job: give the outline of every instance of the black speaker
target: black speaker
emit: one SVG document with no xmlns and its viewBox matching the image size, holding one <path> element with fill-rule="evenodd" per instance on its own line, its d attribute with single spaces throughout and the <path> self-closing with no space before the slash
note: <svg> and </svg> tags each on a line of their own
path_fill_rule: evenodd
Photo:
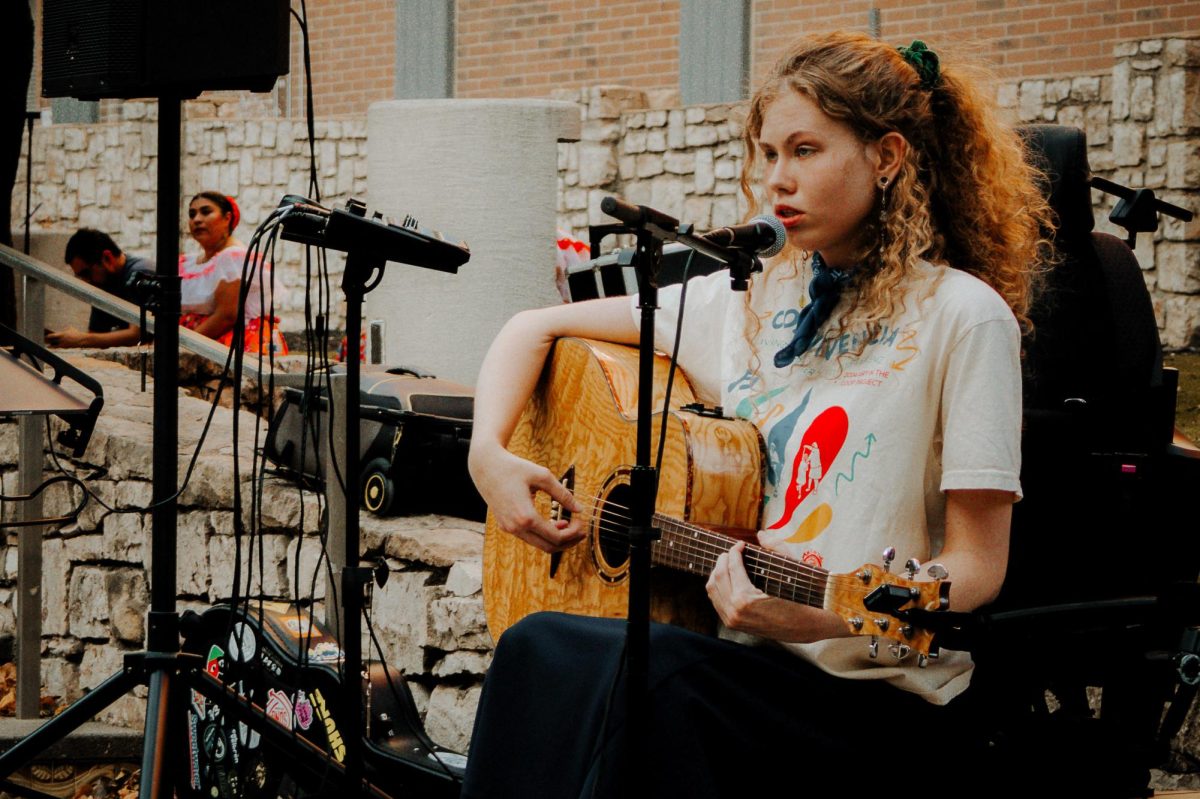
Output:
<svg viewBox="0 0 1200 799">
<path fill-rule="evenodd" d="M 83 99 L 167 96 L 193 97 L 206 90 L 231 90 L 270 91 L 278 77 L 289 72 L 289 0 L 205 0 L 201 3 L 186 3 L 179 0 L 43 0 L 42 96 L 47 97 L 75 97 Z"/>
</svg>

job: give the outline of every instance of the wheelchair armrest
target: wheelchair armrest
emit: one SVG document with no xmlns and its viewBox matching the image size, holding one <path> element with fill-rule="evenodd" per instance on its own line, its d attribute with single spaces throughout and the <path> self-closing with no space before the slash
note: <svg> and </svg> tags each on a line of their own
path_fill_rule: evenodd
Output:
<svg viewBox="0 0 1200 799">
<path fill-rule="evenodd" d="M 913 611 L 909 614 L 913 622 L 936 633 L 938 645 L 949 649 L 975 651 L 1000 649 L 1008 643 L 1026 646 L 1059 646 L 1067 639 L 1097 635 L 1122 635 L 1141 630 L 1181 629 L 1200 625 L 1200 583 L 1175 583 L 1156 596 L 1139 596 L 1081 601 L 994 611 L 988 608 L 971 613 Z"/>
</svg>

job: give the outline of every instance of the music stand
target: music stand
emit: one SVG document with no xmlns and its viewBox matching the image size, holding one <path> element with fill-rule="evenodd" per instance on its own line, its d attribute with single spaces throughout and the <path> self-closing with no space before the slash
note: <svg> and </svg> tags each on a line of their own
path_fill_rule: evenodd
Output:
<svg viewBox="0 0 1200 799">
<path fill-rule="evenodd" d="M 39 415 L 54 415 L 66 421 L 69 427 L 58 435 L 58 441 L 71 448 L 74 457 L 82 457 L 93 431 L 96 420 L 103 405 L 103 391 L 99 382 L 55 354 L 0 324 L 0 347 L 11 347 L 12 353 L 0 348 L 0 384 L 7 388 L 0 396 L 0 419 Z M 69 379 L 93 395 L 91 401 L 84 401 L 62 386 L 63 379 Z M 20 359 L 23 355 L 51 367 L 54 376 L 48 377 L 31 364 Z"/>
</svg>

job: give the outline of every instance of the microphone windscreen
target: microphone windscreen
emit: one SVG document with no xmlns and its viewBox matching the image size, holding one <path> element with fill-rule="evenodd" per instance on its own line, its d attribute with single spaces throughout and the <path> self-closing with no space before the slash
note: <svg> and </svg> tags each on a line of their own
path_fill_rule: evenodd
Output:
<svg viewBox="0 0 1200 799">
<path fill-rule="evenodd" d="M 775 239 L 773 243 L 764 249 L 759 251 L 760 257 L 771 257 L 780 253 L 787 242 L 787 234 L 786 229 L 781 221 L 776 216 L 764 214 L 755 217 L 751 222 L 761 222 L 769 226 L 775 234 Z"/>
</svg>

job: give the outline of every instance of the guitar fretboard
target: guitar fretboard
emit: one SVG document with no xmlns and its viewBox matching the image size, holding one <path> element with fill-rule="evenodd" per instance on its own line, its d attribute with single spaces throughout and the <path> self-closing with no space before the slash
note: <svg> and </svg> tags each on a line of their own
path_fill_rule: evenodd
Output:
<svg viewBox="0 0 1200 799">
<path fill-rule="evenodd" d="M 771 596 L 816 607 L 824 607 L 829 573 L 823 569 L 807 565 L 752 544 L 747 544 L 742 558 L 752 584 Z M 730 537 L 660 514 L 654 514 L 654 525 L 661 530 L 661 538 L 652 545 L 652 559 L 654 563 L 676 569 L 705 576 L 711 572 L 719 556 L 730 549 L 737 541 Z"/>
</svg>

